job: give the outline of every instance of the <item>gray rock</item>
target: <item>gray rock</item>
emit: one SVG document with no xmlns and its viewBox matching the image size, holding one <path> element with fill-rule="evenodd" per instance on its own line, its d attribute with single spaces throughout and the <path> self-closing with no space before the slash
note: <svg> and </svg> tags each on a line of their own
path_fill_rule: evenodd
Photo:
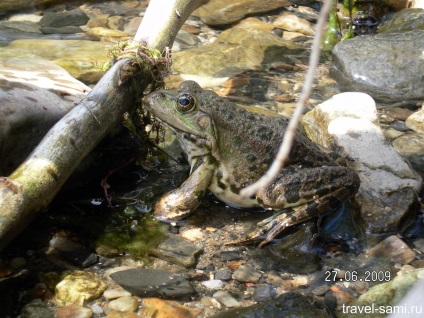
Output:
<svg viewBox="0 0 424 318">
<path fill-rule="evenodd" d="M 232 273 L 229 270 L 225 269 L 221 269 L 217 271 L 216 271 L 215 275 L 215 279 L 217 279 L 225 281 L 230 280 L 231 278 Z"/>
<path fill-rule="evenodd" d="M 48 307 L 41 299 L 35 299 L 30 302 L 30 303 L 26 304 L 22 310 L 20 318 L 51 318 L 55 317 L 54 312 L 50 309 Z"/>
<path fill-rule="evenodd" d="M 333 148 L 353 159 L 352 166 L 358 171 L 361 181 L 361 186 L 355 198 L 360 205 L 360 211 L 362 218 L 365 222 L 365 231 L 369 233 L 377 233 L 388 232 L 396 230 L 400 222 L 407 213 L 410 207 L 416 200 L 415 191 L 419 192 L 422 186 L 421 179 L 417 173 L 413 171 L 401 156 L 387 141 L 377 124 L 377 120 L 375 104 L 371 97 L 362 93 L 345 93 L 336 95 L 329 100 L 319 105 L 312 111 L 305 115 L 303 120 L 305 129 L 312 140 L 328 148 L 337 144 L 337 148 Z"/>
<path fill-rule="evenodd" d="M 424 10 L 417 8 L 407 8 L 396 13 L 386 22 L 378 28 L 377 33 L 395 33 L 408 31 L 419 30 L 424 30 Z"/>
<path fill-rule="evenodd" d="M 243 257 L 240 253 L 239 251 L 223 251 L 219 253 L 219 257 L 223 260 L 226 261 L 230 261 L 241 260 Z"/>
<path fill-rule="evenodd" d="M 275 298 L 277 294 L 275 288 L 270 285 L 265 285 L 261 286 L 258 286 L 255 290 L 253 294 L 253 299 L 258 302 L 262 302 L 269 301 Z"/>
<path fill-rule="evenodd" d="M 167 271 L 159 270 L 135 268 L 113 273 L 110 276 L 116 283 L 131 293 L 140 297 L 177 298 L 194 294 L 195 292 L 194 288 L 191 286 L 187 280 L 177 275 Z"/>
<path fill-rule="evenodd" d="M 11 31 L 31 33 L 41 33 L 38 23 L 31 22 L 27 21 L 0 21 L 0 30 L 3 31 L 7 31 L 7 30 Z"/>
<path fill-rule="evenodd" d="M 233 277 L 235 279 L 241 282 L 251 282 L 255 283 L 259 281 L 261 274 L 252 268 L 248 266 L 244 265 L 242 265 L 234 272 Z"/>
<path fill-rule="evenodd" d="M 109 309 L 112 310 L 120 312 L 134 312 L 137 310 L 138 306 L 138 302 L 137 297 L 129 296 L 124 296 L 117 299 L 110 301 L 109 305 Z"/>
<path fill-rule="evenodd" d="M 218 291 L 212 295 L 214 296 L 213 297 L 226 307 L 228 308 L 239 307 L 240 305 L 240 303 L 232 296 L 227 292 L 225 291 Z"/>
<path fill-rule="evenodd" d="M 76 26 L 66 26 L 62 27 L 41 27 L 40 29 L 42 33 L 47 34 L 70 34 L 82 32 L 82 30 L 80 27 Z"/>
<path fill-rule="evenodd" d="M 78 9 L 62 12 L 46 12 L 42 19 L 41 19 L 39 23 L 41 27 L 57 27 L 76 26 L 80 26 L 84 25 L 88 22 L 89 18 L 85 13 Z"/>
<path fill-rule="evenodd" d="M 379 101 L 390 102 L 413 100 L 422 100 L 424 96 L 424 60 L 421 55 L 424 50 L 424 31 L 416 30 L 408 32 L 384 34 L 357 37 L 338 43 L 332 51 L 333 55 L 331 74 L 338 82 L 344 91 L 357 91 L 367 93 Z"/>
<path fill-rule="evenodd" d="M 170 235 L 168 239 L 159 245 L 156 249 L 151 252 L 151 254 L 157 257 L 188 268 L 194 265 L 196 261 L 196 255 L 202 251 L 202 248 L 198 247 L 194 244 L 176 235 Z"/>
</svg>

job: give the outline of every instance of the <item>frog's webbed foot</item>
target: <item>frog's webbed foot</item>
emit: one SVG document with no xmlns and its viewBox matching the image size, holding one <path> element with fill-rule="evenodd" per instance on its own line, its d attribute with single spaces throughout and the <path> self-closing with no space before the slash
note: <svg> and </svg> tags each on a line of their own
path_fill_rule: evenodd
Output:
<svg viewBox="0 0 424 318">
<path fill-rule="evenodd" d="M 226 245 L 247 244 L 252 244 L 261 241 L 258 246 L 260 248 L 273 240 L 280 233 L 286 228 L 293 225 L 293 218 L 285 213 L 280 212 L 258 223 L 257 222 L 258 229 L 250 233 L 244 238 L 226 243 Z"/>
</svg>

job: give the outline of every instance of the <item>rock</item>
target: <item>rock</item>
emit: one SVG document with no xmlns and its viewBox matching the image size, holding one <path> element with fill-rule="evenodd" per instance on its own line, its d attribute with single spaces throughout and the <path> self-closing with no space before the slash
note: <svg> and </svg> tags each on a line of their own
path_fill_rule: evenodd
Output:
<svg viewBox="0 0 424 318">
<path fill-rule="evenodd" d="M 232 261 L 239 260 L 243 259 L 243 257 L 240 253 L 239 251 L 223 251 L 219 253 L 219 256 L 222 260 L 227 261 Z"/>
<path fill-rule="evenodd" d="M 288 31 L 302 33 L 300 34 L 307 35 L 314 35 L 314 30 L 311 24 L 311 23 L 304 19 L 300 18 L 293 14 L 289 12 L 285 12 L 279 16 L 273 23 L 274 26 L 281 29 Z"/>
<path fill-rule="evenodd" d="M 72 304 L 61 308 L 57 308 L 56 311 L 56 317 L 59 318 L 71 318 L 69 317 L 76 318 L 89 318 L 93 316 L 93 312 L 91 309 Z"/>
<path fill-rule="evenodd" d="M 270 31 L 274 29 L 274 26 L 271 24 L 263 21 L 257 18 L 251 17 L 244 19 L 234 26 L 237 28 L 244 28 L 257 29 L 265 31 Z"/>
<path fill-rule="evenodd" d="M 393 306 L 397 304 L 404 306 L 402 299 L 415 283 L 420 279 L 424 278 L 424 269 L 420 269 L 415 271 L 409 272 L 403 275 L 395 277 L 392 281 L 385 283 L 379 284 L 370 288 L 368 291 L 350 304 L 352 311 L 355 306 L 358 314 L 360 308 L 364 306 L 373 306 L 377 309 L 380 306 Z M 373 315 L 373 317 L 386 317 L 386 315 Z M 355 313 L 350 310 L 351 315 Z"/>
<path fill-rule="evenodd" d="M 255 290 L 253 294 L 253 299 L 257 302 L 262 302 L 269 301 L 273 299 L 277 296 L 277 292 L 276 292 L 275 288 L 270 285 L 265 285 L 261 286 L 258 286 Z"/>
<path fill-rule="evenodd" d="M 25 305 L 21 312 L 20 318 L 54 318 L 55 316 L 53 311 L 47 307 L 47 305 L 40 299 L 35 299 Z"/>
<path fill-rule="evenodd" d="M 88 84 L 96 83 L 105 73 L 92 63 L 103 63 L 108 61 L 107 51 L 111 43 L 82 40 L 61 40 L 39 39 L 36 41 L 29 39 L 15 40 L 7 46 L 2 48 L 0 52 L 0 59 L 5 59 L 18 58 L 32 61 L 35 60 L 47 60 L 52 61 L 65 69 L 74 77 Z"/>
<path fill-rule="evenodd" d="M 0 58 L 0 162 L 0 175 L 8 175 L 24 160 L 52 126 L 78 102 L 91 89 L 80 82 L 71 77 L 65 70 L 51 62 L 46 61 L 34 60 L 30 63 L 26 60 Z"/>
<path fill-rule="evenodd" d="M 422 59 L 422 51 L 424 51 L 424 31 L 416 30 L 410 32 L 382 34 L 371 36 L 362 36 L 340 42 L 335 46 L 332 52 L 332 67 L 330 73 L 338 82 L 344 91 L 357 91 L 367 93 L 379 101 L 392 102 L 414 100 L 422 100 L 424 96 L 424 78 L 420 75 L 424 74 L 424 59 Z"/>
<path fill-rule="evenodd" d="M 400 11 L 392 15 L 390 19 L 383 24 L 377 29 L 377 33 L 395 33 L 408 31 L 419 30 L 424 30 L 424 10 L 416 8 L 409 8 Z"/>
<path fill-rule="evenodd" d="M 124 32 L 132 36 L 134 36 L 136 33 L 142 20 L 142 18 L 140 17 L 136 17 L 132 19 L 131 19 L 129 23 L 124 27 Z"/>
<path fill-rule="evenodd" d="M 202 251 L 202 248 L 198 247 L 194 244 L 176 235 L 170 235 L 167 240 L 163 242 L 155 249 L 151 251 L 151 254 L 157 257 L 188 268 L 194 265 L 196 261 L 196 255 Z"/>
<path fill-rule="evenodd" d="M 131 293 L 130 293 L 122 288 L 116 288 L 112 289 L 106 289 L 103 295 L 105 298 L 109 300 L 118 298 L 126 296 L 131 296 Z"/>
<path fill-rule="evenodd" d="M 55 27 L 53 28 L 72 26 L 81 26 L 87 23 L 89 19 L 87 15 L 82 11 L 78 9 L 62 12 L 45 12 L 43 18 L 39 21 L 40 27 Z"/>
<path fill-rule="evenodd" d="M 81 245 L 65 237 L 55 236 L 49 241 L 49 246 L 54 248 L 60 251 L 77 251 L 82 249 Z"/>
<path fill-rule="evenodd" d="M 413 243 L 414 247 L 418 249 L 421 253 L 424 253 L 424 238 L 420 238 L 416 239 Z"/>
<path fill-rule="evenodd" d="M 225 269 L 220 269 L 216 271 L 215 276 L 214 278 L 218 280 L 222 280 L 227 281 L 231 279 L 232 273 L 228 270 L 224 268 Z"/>
<path fill-rule="evenodd" d="M 204 239 L 204 236 L 202 232 L 202 229 L 198 228 L 194 228 L 186 230 L 180 232 L 181 236 L 185 239 L 191 242 L 195 242 Z"/>
<path fill-rule="evenodd" d="M 202 284 L 202 285 L 210 289 L 218 289 L 222 287 L 223 286 L 223 282 L 222 281 L 217 279 L 214 279 L 212 280 L 203 281 Z"/>
<path fill-rule="evenodd" d="M 125 312 L 111 311 L 107 314 L 106 318 L 139 318 L 141 317 L 137 314 L 132 312 Z"/>
<path fill-rule="evenodd" d="M 404 160 L 386 140 L 381 130 L 376 124 L 376 111 L 375 104 L 371 97 L 362 93 L 343 93 L 334 96 L 329 100 L 319 105 L 313 110 L 305 115 L 303 119 L 306 132 L 312 140 L 328 148 L 335 144 L 339 152 L 354 160 L 352 164 L 359 174 L 361 181 L 361 186 L 355 198 L 360 203 L 360 211 L 362 218 L 365 222 L 365 232 L 370 233 L 382 233 L 396 231 L 400 222 L 416 199 L 415 191 L 419 192 L 421 187 L 421 178 L 408 165 Z"/>
<path fill-rule="evenodd" d="M 278 37 L 269 32 L 256 29 L 246 29 L 235 27 L 230 29 L 223 31 L 212 44 L 207 45 L 197 48 L 186 50 L 173 54 L 174 61 L 172 67 L 173 71 L 182 73 L 181 76 L 185 79 L 191 78 L 199 82 L 201 86 L 210 85 L 215 86 L 244 71 L 257 68 L 265 65 L 268 63 L 280 61 L 290 63 L 290 59 L 287 55 L 302 52 L 302 48 L 292 43 Z M 206 59 L 209 63 L 204 63 Z"/>
<path fill-rule="evenodd" d="M 112 310 L 120 312 L 135 312 L 138 308 L 138 301 L 137 297 L 129 296 L 124 296 L 119 298 L 118 298 L 109 302 L 109 309 Z"/>
<path fill-rule="evenodd" d="M 407 127 L 413 130 L 422 134 L 424 134 L 424 107 L 422 107 L 421 110 L 418 111 L 414 113 L 407 118 L 405 124 L 406 122 Z"/>
<path fill-rule="evenodd" d="M 312 294 L 316 295 L 317 296 L 322 296 L 330 290 L 328 289 L 330 289 L 328 285 L 322 285 L 317 287 L 312 290 Z"/>
<path fill-rule="evenodd" d="M 60 305 L 64 305 L 73 304 L 83 306 L 85 301 L 89 301 L 100 297 L 103 293 L 107 286 L 106 284 L 93 273 L 84 271 L 71 271 L 66 273 L 63 279 L 56 285 L 55 292 L 56 299 Z"/>
<path fill-rule="evenodd" d="M 179 302 L 162 300 L 157 298 L 148 298 L 142 300 L 142 308 L 140 314 L 144 317 L 167 318 L 171 317 L 174 318 L 194 318 L 198 317 L 201 313 L 200 309 L 191 308 L 187 306 L 180 305 Z"/>
<path fill-rule="evenodd" d="M 119 39 L 120 38 L 125 38 L 129 35 L 122 31 L 111 29 L 104 27 L 96 27 L 89 29 L 86 33 L 87 35 L 96 40 L 102 40 L 100 39 L 104 38 L 109 41 L 110 38 L 115 38 Z"/>
<path fill-rule="evenodd" d="M 27 13 L 19 13 L 17 14 L 13 14 L 8 17 L 8 21 L 26 21 L 30 22 L 37 23 L 42 19 L 42 16 L 37 14 Z"/>
<path fill-rule="evenodd" d="M 233 278 L 241 282 L 250 282 L 254 283 L 258 282 L 260 278 L 262 275 L 251 267 L 245 265 L 241 265 L 233 274 Z"/>
<path fill-rule="evenodd" d="M 393 262 L 403 264 L 407 264 L 414 260 L 415 256 L 415 252 L 409 248 L 410 247 L 401 240 L 401 239 L 394 235 L 388 237 L 369 250 L 369 255 L 374 256 L 381 256 L 389 258 Z"/>
<path fill-rule="evenodd" d="M 262 303 L 247 307 L 230 309 L 226 311 L 223 311 L 215 315 L 211 316 L 211 318 L 231 318 L 235 317 L 240 318 L 244 318 L 261 317 L 265 318 L 280 317 L 308 317 L 321 318 L 328 317 L 328 314 L 323 304 L 312 299 L 311 297 L 290 292 L 285 294 L 284 294 L 271 301 Z"/>
<path fill-rule="evenodd" d="M 193 35 L 184 30 L 180 30 L 177 35 L 174 42 L 172 47 L 172 51 L 175 52 L 188 49 L 197 47 L 198 46 L 200 42 L 199 38 L 195 35 Z"/>
<path fill-rule="evenodd" d="M 82 32 L 82 30 L 80 27 L 74 26 L 66 26 L 62 27 L 41 27 L 40 29 L 42 33 L 47 34 L 70 34 Z"/>
<path fill-rule="evenodd" d="M 424 302 L 424 296 L 422 292 L 424 285 L 424 280 L 421 274 L 421 279 L 417 281 L 401 300 L 397 302 L 397 305 L 404 306 L 402 307 L 410 309 L 415 308 L 414 312 L 411 311 L 411 317 L 418 317 L 422 315 L 422 305 Z M 405 318 L 405 312 L 397 311 L 389 316 L 391 318 Z"/>
<path fill-rule="evenodd" d="M 225 291 L 218 291 L 213 294 L 213 297 L 217 300 L 223 305 L 228 308 L 239 307 L 240 305 L 240 303 L 232 296 L 227 292 Z"/>
<path fill-rule="evenodd" d="M 232 23 L 242 19 L 245 15 L 269 11 L 279 8 L 286 7 L 293 4 L 287 0 L 264 0 L 259 2 L 254 0 L 236 0 L 232 1 L 220 0 L 211 0 L 210 2 L 202 6 L 193 13 L 194 16 L 199 16 L 204 23 L 211 25 L 224 25 Z"/>
<path fill-rule="evenodd" d="M 131 293 L 140 297 L 151 297 L 172 298 L 176 298 L 194 294 L 196 292 L 187 280 L 175 274 L 166 271 L 149 269 L 134 268 L 113 273 L 110 276 L 116 283 Z"/>
<path fill-rule="evenodd" d="M 393 141 L 393 145 L 398 152 L 405 158 L 406 158 L 414 169 L 422 174 L 424 173 L 424 137 L 423 133 L 407 133 L 397 138 Z"/>
<path fill-rule="evenodd" d="M 40 27 L 37 22 L 23 21 L 0 21 L 0 29 L 1 31 L 8 30 L 12 30 L 17 32 L 36 33 L 41 33 L 40 28 Z"/>
</svg>

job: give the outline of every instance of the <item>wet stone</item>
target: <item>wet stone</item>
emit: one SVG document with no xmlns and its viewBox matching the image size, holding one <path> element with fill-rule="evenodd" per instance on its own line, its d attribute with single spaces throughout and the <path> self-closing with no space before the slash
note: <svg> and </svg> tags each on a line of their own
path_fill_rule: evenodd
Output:
<svg viewBox="0 0 424 318">
<path fill-rule="evenodd" d="M 221 280 L 226 281 L 231 279 L 232 274 L 229 270 L 225 269 L 219 269 L 215 274 L 215 279 L 217 279 Z"/>
<path fill-rule="evenodd" d="M 106 289 L 103 295 L 106 299 L 111 300 L 109 299 L 114 299 L 126 296 L 131 296 L 131 293 L 130 293 L 122 288 L 116 288 L 112 289 Z"/>
<path fill-rule="evenodd" d="M 89 19 L 87 15 L 79 9 L 63 12 L 46 12 L 42 18 L 39 23 L 41 27 L 52 27 L 54 28 L 72 26 L 81 26 L 87 23 Z"/>
<path fill-rule="evenodd" d="M 140 297 L 176 298 L 191 295 L 196 292 L 187 280 L 173 273 L 167 271 L 161 270 L 135 268 L 113 273 L 110 276 L 116 283 L 131 293 Z"/>
<path fill-rule="evenodd" d="M 420 238 L 416 239 L 413 243 L 414 247 L 418 249 L 420 252 L 424 253 L 424 238 Z"/>
<path fill-rule="evenodd" d="M 66 318 L 70 317 L 75 318 L 88 318 L 92 317 L 93 313 L 91 309 L 76 305 L 71 304 L 67 306 L 59 308 L 56 309 L 56 318 Z"/>
<path fill-rule="evenodd" d="M 258 302 L 263 302 L 271 300 L 275 298 L 277 294 L 275 288 L 270 285 L 266 285 L 262 286 L 258 286 L 255 290 L 253 294 L 253 299 Z"/>
<path fill-rule="evenodd" d="M 254 283 L 258 282 L 261 276 L 261 274 L 252 268 L 248 266 L 242 265 L 234 272 L 233 277 L 235 279 L 241 282 L 250 282 Z"/>
<path fill-rule="evenodd" d="M 394 262 L 402 264 L 407 264 L 414 260 L 415 256 L 415 252 L 409 248 L 409 246 L 396 236 L 392 235 L 376 245 L 370 249 L 369 254 L 373 256 L 382 256 L 390 258 Z"/>
<path fill-rule="evenodd" d="M 202 284 L 203 285 L 208 288 L 211 289 L 217 289 L 222 287 L 223 286 L 223 282 L 222 281 L 217 279 L 215 279 L 211 280 L 203 281 Z"/>
<path fill-rule="evenodd" d="M 80 251 L 71 251 L 61 252 L 61 256 L 62 255 L 67 259 L 73 263 L 83 268 L 91 266 L 97 263 L 98 261 L 98 255 L 95 254 L 88 251 L 82 250 Z"/>
<path fill-rule="evenodd" d="M 126 296 L 113 300 L 109 303 L 109 309 L 112 310 L 120 312 L 133 312 L 137 310 L 138 306 L 138 301 L 136 297 L 129 296 Z"/>
<path fill-rule="evenodd" d="M 220 258 L 225 261 L 231 261 L 240 260 L 243 258 L 239 251 L 222 251 L 224 252 L 220 252 L 219 255 Z"/>
<path fill-rule="evenodd" d="M 194 265 L 196 261 L 196 255 L 202 251 L 202 248 L 198 247 L 194 244 L 178 236 L 174 235 L 170 235 L 168 239 L 159 245 L 152 253 L 153 255 L 157 257 L 188 268 Z"/>
<path fill-rule="evenodd" d="M 217 300 L 223 305 L 228 308 L 239 307 L 240 305 L 240 303 L 232 296 L 227 292 L 225 291 L 218 291 L 212 295 Z"/>
<path fill-rule="evenodd" d="M 327 285 L 322 285 L 320 286 L 319 286 L 313 289 L 312 292 L 313 294 L 318 296 L 322 296 L 327 292 L 329 291 L 329 286 Z"/>
<path fill-rule="evenodd" d="M 54 318 L 55 316 L 52 310 L 50 310 L 44 302 L 40 299 L 35 299 L 23 307 L 20 317 L 23 318 Z"/>
</svg>

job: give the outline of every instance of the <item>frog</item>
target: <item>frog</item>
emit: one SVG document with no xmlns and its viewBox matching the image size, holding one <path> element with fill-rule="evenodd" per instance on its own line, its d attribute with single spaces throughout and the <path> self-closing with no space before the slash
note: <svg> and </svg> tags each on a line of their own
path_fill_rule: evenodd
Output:
<svg viewBox="0 0 424 318">
<path fill-rule="evenodd" d="M 258 180 L 268 169 L 275 158 L 288 125 L 289 120 L 284 117 L 272 117 L 246 110 L 211 90 L 203 89 L 195 81 L 184 81 L 175 89 L 162 89 L 154 91 L 144 97 L 143 103 L 148 111 L 175 134 L 190 164 L 190 174 L 180 187 L 165 194 L 154 205 L 154 217 L 160 221 L 174 222 L 184 219 L 196 210 L 205 194 L 208 190 L 228 206 L 239 209 L 248 208 L 261 208 L 275 211 L 274 215 L 258 223 L 258 228 L 239 242 L 260 242 L 260 247 L 274 240 L 284 229 L 322 215 L 336 208 L 355 195 L 359 188 L 360 182 L 357 172 L 352 168 L 341 164 L 327 151 L 310 140 L 302 130 L 298 129 L 288 158 L 275 181 L 252 196 L 247 198 L 239 194 L 242 189 Z"/>
</svg>

